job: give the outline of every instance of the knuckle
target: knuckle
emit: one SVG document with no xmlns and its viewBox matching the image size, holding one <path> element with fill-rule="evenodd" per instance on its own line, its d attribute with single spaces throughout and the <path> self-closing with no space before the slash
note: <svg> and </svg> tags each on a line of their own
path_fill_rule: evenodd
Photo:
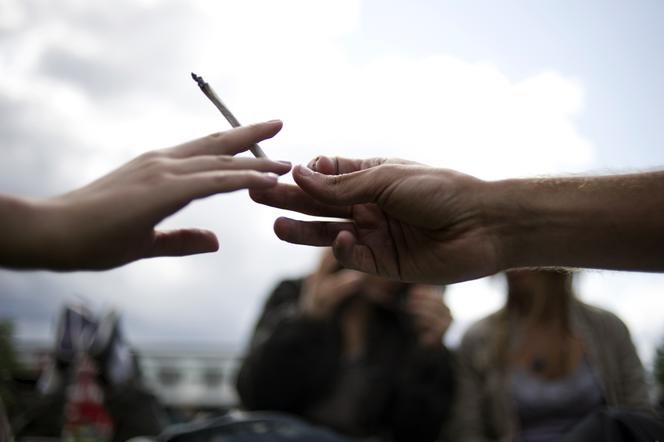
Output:
<svg viewBox="0 0 664 442">
<path fill-rule="evenodd" d="M 340 158 L 337 156 L 335 156 L 331 158 L 332 164 L 332 172 L 335 174 L 339 174 L 340 172 Z"/>
<path fill-rule="evenodd" d="M 329 186 L 331 190 L 332 197 L 336 199 L 341 198 L 344 194 L 344 189 L 343 182 L 344 184 L 344 179 L 342 175 L 332 175 L 327 178 Z"/>
<path fill-rule="evenodd" d="M 328 178 L 329 184 L 334 187 L 338 187 L 341 185 L 342 181 L 342 176 L 340 175 L 330 175 Z"/>
<path fill-rule="evenodd" d="M 171 163 L 167 158 L 163 157 L 153 157 L 145 161 L 145 168 L 149 173 L 154 174 L 158 174 L 163 171 L 166 170 Z"/>
<path fill-rule="evenodd" d="M 220 187 L 235 185 L 245 185 L 256 180 L 258 174 L 252 171 L 245 171 L 237 172 L 229 171 L 225 171 L 214 174 L 211 179 L 212 179 L 214 183 Z"/>
<path fill-rule="evenodd" d="M 392 159 L 385 157 L 376 157 L 369 160 L 371 166 L 381 166 L 390 165 Z"/>
<path fill-rule="evenodd" d="M 249 180 L 256 180 L 264 178 L 264 174 L 258 171 L 254 170 L 245 170 L 240 173 Z"/>
<path fill-rule="evenodd" d="M 161 149 L 163 150 L 156 150 L 145 152 L 139 155 L 136 159 L 136 161 L 142 164 L 148 163 L 154 160 L 163 156 L 165 152 L 165 150 Z"/>
<path fill-rule="evenodd" d="M 161 184 L 170 179 L 173 175 L 165 171 L 161 170 L 154 170 L 146 174 L 144 180 L 146 184 L 153 186 Z"/>
<path fill-rule="evenodd" d="M 227 136 L 227 132 L 216 132 L 211 134 L 210 134 L 205 137 L 205 141 L 213 145 L 222 145 L 226 142 Z"/>
<path fill-rule="evenodd" d="M 212 175 L 211 175 L 210 179 L 212 183 L 218 186 L 223 186 L 228 183 L 230 178 L 228 173 L 222 173 L 216 173 Z"/>
<path fill-rule="evenodd" d="M 219 141 L 219 140 L 224 138 L 226 134 L 225 130 L 221 132 L 216 132 L 208 135 L 207 138 L 208 138 L 215 141 Z"/>
<path fill-rule="evenodd" d="M 169 171 L 172 161 L 165 156 L 150 154 L 141 159 L 140 169 L 145 180 L 151 183 L 162 181 L 170 175 Z"/>
</svg>

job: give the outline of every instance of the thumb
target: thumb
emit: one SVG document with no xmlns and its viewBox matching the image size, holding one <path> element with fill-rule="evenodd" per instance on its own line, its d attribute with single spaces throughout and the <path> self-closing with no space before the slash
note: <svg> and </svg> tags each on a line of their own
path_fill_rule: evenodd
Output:
<svg viewBox="0 0 664 442">
<path fill-rule="evenodd" d="M 295 181 L 301 189 L 316 199 L 332 205 L 344 205 L 374 202 L 383 191 L 393 182 L 394 178 L 390 181 L 389 174 L 385 172 L 384 166 L 380 166 L 339 175 L 328 175 L 322 174 L 302 165 L 297 165 L 292 172 Z"/>
<path fill-rule="evenodd" d="M 155 231 L 152 244 L 145 257 L 171 256 L 183 256 L 195 254 L 213 252 L 219 250 L 219 243 L 214 233 L 208 230 L 194 229 L 180 229 L 169 231 Z"/>
</svg>

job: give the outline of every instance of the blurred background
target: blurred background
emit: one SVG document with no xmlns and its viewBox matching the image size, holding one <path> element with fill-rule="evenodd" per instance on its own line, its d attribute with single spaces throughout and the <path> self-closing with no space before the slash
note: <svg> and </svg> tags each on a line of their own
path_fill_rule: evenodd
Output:
<svg viewBox="0 0 664 442">
<path fill-rule="evenodd" d="M 176 144 L 229 127 L 189 77 L 192 71 L 205 77 L 243 123 L 278 118 L 284 121 L 283 133 L 262 145 L 270 157 L 302 163 L 319 154 L 359 157 L 394 156 L 464 171 L 484 179 L 645 170 L 664 166 L 664 27 L 664 3 L 657 1 L 482 1 L 288 0 L 284 1 L 68 0 L 0 0 L 0 191 L 38 197 L 58 194 L 86 183 L 144 151 Z M 320 251 L 279 242 L 272 232 L 272 221 L 284 212 L 254 204 L 243 191 L 198 201 L 164 223 L 165 227 L 197 226 L 218 232 L 222 249 L 217 253 L 182 259 L 152 259 L 107 272 L 50 273 L 0 270 L 0 318 L 12 320 L 19 349 L 33 357 L 52 345 L 57 314 L 65 303 L 82 303 L 99 312 L 113 307 L 122 313 L 129 340 L 145 357 L 146 373 L 161 377 L 162 397 L 182 398 L 165 367 L 198 367 L 199 397 L 220 378 L 218 360 L 230 371 L 243 350 L 265 298 L 278 279 L 313 271 Z M 664 331 L 664 275 L 585 271 L 576 279 L 579 297 L 614 311 L 628 324 L 645 365 L 651 368 Z M 502 305 L 504 288 L 502 276 L 453 285 L 445 297 L 456 319 L 446 339 L 454 347 L 468 324 Z"/>
</svg>

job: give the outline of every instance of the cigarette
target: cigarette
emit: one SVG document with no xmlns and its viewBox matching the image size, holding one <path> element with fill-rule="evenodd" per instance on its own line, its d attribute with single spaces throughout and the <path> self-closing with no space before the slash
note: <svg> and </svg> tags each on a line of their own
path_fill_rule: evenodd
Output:
<svg viewBox="0 0 664 442">
<path fill-rule="evenodd" d="M 203 78 L 192 72 L 191 75 L 193 79 L 197 84 L 206 97 L 210 100 L 221 113 L 233 128 L 241 127 L 240 123 L 237 119 L 224 104 L 209 84 L 203 80 Z M 255 144 L 249 149 L 256 158 L 266 158 L 267 156 L 258 144 Z"/>
</svg>

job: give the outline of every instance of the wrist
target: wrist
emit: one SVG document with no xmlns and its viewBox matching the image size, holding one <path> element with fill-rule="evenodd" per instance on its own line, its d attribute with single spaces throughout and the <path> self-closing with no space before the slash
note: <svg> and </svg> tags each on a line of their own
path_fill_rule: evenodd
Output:
<svg viewBox="0 0 664 442">
<path fill-rule="evenodd" d="M 495 252 L 496 270 L 501 271 L 518 266 L 523 259 L 520 255 L 524 252 L 524 232 L 530 230 L 528 217 L 521 216 L 521 208 L 517 202 L 517 197 L 519 186 L 518 180 L 503 180 L 492 182 L 485 182 L 480 204 L 483 223 L 487 231 Z"/>
<path fill-rule="evenodd" d="M 44 200 L 31 199 L 5 195 L 0 195 L 0 264 L 8 267 L 28 269 L 48 268 L 49 266 L 44 252 L 50 250 L 50 242 L 48 238 L 48 223 L 44 219 L 46 208 Z"/>
<path fill-rule="evenodd" d="M 483 205 L 484 218 L 493 239 L 497 257 L 497 266 L 500 271 L 512 268 L 538 266 L 558 266 L 556 248 L 565 245 L 564 230 L 566 212 L 559 210 L 554 186 L 544 180 L 520 179 L 509 179 L 492 182 L 488 182 Z"/>
</svg>

